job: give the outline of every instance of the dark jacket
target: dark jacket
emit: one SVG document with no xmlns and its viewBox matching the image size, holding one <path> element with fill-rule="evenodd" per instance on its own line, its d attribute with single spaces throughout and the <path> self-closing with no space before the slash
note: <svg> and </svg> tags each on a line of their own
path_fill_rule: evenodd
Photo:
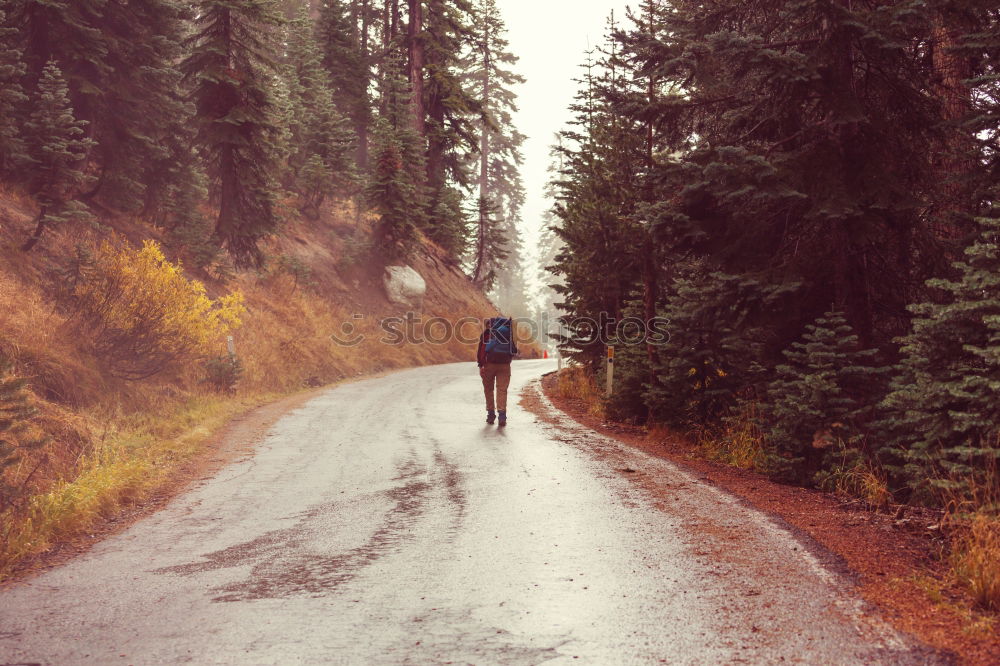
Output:
<svg viewBox="0 0 1000 666">
<path fill-rule="evenodd" d="M 479 367 L 483 367 L 487 363 L 486 344 L 489 339 L 489 330 L 484 330 L 481 335 L 477 351 L 477 363 Z"/>
</svg>

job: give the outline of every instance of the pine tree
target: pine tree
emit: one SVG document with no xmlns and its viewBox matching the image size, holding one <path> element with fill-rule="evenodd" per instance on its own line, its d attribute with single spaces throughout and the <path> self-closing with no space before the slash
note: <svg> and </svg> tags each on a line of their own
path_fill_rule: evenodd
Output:
<svg viewBox="0 0 1000 666">
<path fill-rule="evenodd" d="M 307 9 L 303 8 L 290 26 L 284 77 L 287 81 L 289 90 L 287 127 L 290 133 L 289 148 L 290 185 L 302 194 L 302 211 L 315 218 L 325 198 L 334 194 L 347 195 L 357 178 L 353 152 L 355 137 L 346 120 L 335 108 L 328 74 L 323 67 L 321 53 L 314 37 L 312 25 Z"/>
<path fill-rule="evenodd" d="M 374 235 L 374 247 L 387 265 L 406 258 L 416 237 L 418 217 L 414 215 L 414 203 L 420 200 L 419 190 L 407 168 L 405 158 L 407 151 L 399 133 L 411 131 L 393 129 L 387 122 L 381 121 L 376 125 L 373 169 L 366 191 L 368 204 L 379 216 Z"/>
<path fill-rule="evenodd" d="M 258 243 L 277 229 L 278 219 L 274 207 L 275 194 L 273 176 L 277 169 L 275 141 L 279 131 L 275 119 L 276 108 L 270 77 L 275 68 L 274 55 L 279 52 L 276 37 L 277 18 L 271 0 L 203 0 L 198 4 L 197 30 L 188 40 L 191 51 L 182 66 L 198 110 L 199 129 L 198 142 L 206 156 L 213 197 L 219 208 L 214 234 L 228 250 L 237 267 L 259 266 L 264 259 Z"/>
<path fill-rule="evenodd" d="M 24 83 L 27 90 L 36 87 L 46 63 L 54 60 L 64 72 L 76 117 L 87 122 L 87 135 L 98 143 L 88 156 L 88 171 L 96 175 L 92 188 L 81 195 L 87 200 L 100 196 L 104 204 L 152 216 L 161 203 L 165 186 L 161 181 L 176 154 L 165 147 L 171 136 L 183 132 L 193 111 L 180 97 L 178 62 L 187 25 L 188 8 L 175 0 L 134 0 L 130 2 L 108 2 L 104 0 L 15 0 L 11 1 L 11 24 L 18 30 L 27 68 Z"/>
<path fill-rule="evenodd" d="M 175 136 L 189 142 L 194 107 L 183 99 L 181 84 L 182 75 L 177 66 L 183 54 L 182 45 L 188 29 L 189 9 L 174 0 L 133 0 L 129 2 L 106 2 L 94 27 L 100 30 L 106 50 L 101 63 L 106 70 L 101 76 L 101 94 L 95 96 L 89 104 L 92 114 L 85 117 L 91 124 L 97 145 L 91 156 L 98 175 L 95 185 L 87 194 L 88 198 L 100 197 L 103 204 L 153 217 L 167 203 L 163 195 L 170 184 L 164 179 L 176 170 L 187 167 L 176 163 L 186 155 L 171 145 Z"/>
<path fill-rule="evenodd" d="M 21 50 L 13 45 L 16 30 L 8 26 L 6 13 L 0 8 L 0 174 L 10 175 L 17 166 L 24 164 L 27 160 L 26 146 L 21 135 L 21 107 L 27 99 L 20 82 L 26 70 Z"/>
<path fill-rule="evenodd" d="M 841 441 L 838 451 L 862 432 L 862 425 L 871 418 L 874 404 L 883 396 L 880 390 L 882 369 L 877 367 L 876 350 L 859 350 L 858 339 L 840 312 L 829 311 L 808 325 L 802 339 L 783 351 L 785 363 L 776 366 L 776 376 L 767 386 L 759 405 L 770 448 L 770 462 L 774 475 L 783 480 L 810 484 L 822 466 L 823 458 L 837 439 Z"/>
<path fill-rule="evenodd" d="M 965 261 L 955 263 L 957 278 L 928 281 L 937 298 L 911 307 L 914 316 L 911 332 L 902 339 L 902 358 L 885 404 L 886 414 L 884 425 L 887 446 L 882 452 L 894 465 L 897 480 L 913 490 L 914 500 L 933 501 L 936 490 L 962 491 L 987 479 L 987 471 L 1000 460 L 1000 293 L 1000 207 L 995 207 L 989 215 L 979 219 L 981 237 L 965 250 Z"/>
<path fill-rule="evenodd" d="M 479 139 L 479 203 L 473 281 L 482 286 L 502 285 L 507 306 L 518 299 L 513 292 L 520 291 L 519 297 L 523 300 L 523 289 L 515 289 L 515 283 L 520 272 L 517 229 L 524 193 L 519 171 L 522 160 L 521 149 L 525 137 L 514 127 L 513 114 L 517 110 L 514 86 L 524 83 L 524 78 L 511 71 L 518 59 L 509 52 L 505 37 L 506 29 L 495 0 L 481 0 L 474 6 L 472 32 L 473 50 L 462 64 L 468 95 L 478 102 L 482 112 L 473 125 Z M 500 250 L 500 255 L 494 255 L 494 249 Z"/>
<path fill-rule="evenodd" d="M 473 282 L 485 292 L 492 290 L 495 285 L 499 269 L 503 266 L 509 254 L 509 241 L 503 221 L 499 216 L 499 209 L 483 196 L 479 198 L 477 210 L 477 235 L 475 243 L 474 271 L 472 276 Z"/>
<path fill-rule="evenodd" d="M 771 285 L 746 276 L 736 276 L 714 271 L 704 262 L 690 262 L 677 266 L 675 278 L 665 285 L 664 304 L 657 314 L 668 323 L 669 342 L 662 346 L 656 374 L 657 382 L 649 386 L 645 400 L 657 422 L 707 425 L 728 414 L 746 387 L 759 383 L 767 359 L 766 352 L 773 343 L 768 325 L 787 303 L 797 285 Z"/>
<path fill-rule="evenodd" d="M 76 120 L 70 103 L 68 88 L 59 68 L 53 61 L 45 67 L 38 88 L 38 94 L 32 114 L 24 127 L 32 165 L 32 190 L 36 195 L 40 208 L 33 233 L 21 248 L 29 252 L 39 241 L 47 228 L 56 224 L 89 219 L 90 215 L 82 204 L 74 199 L 89 180 L 80 165 L 94 144 L 93 140 L 84 137 L 86 121 Z"/>
<path fill-rule="evenodd" d="M 571 106 L 574 116 L 570 129 L 560 133 L 557 154 L 561 167 L 554 183 L 556 205 L 553 209 L 560 222 L 553 227 L 564 247 L 555 257 L 554 269 L 563 276 L 563 283 L 554 288 L 562 299 L 557 305 L 567 313 L 562 319 L 571 334 L 569 323 L 576 319 L 598 321 L 604 319 L 619 320 L 625 303 L 633 298 L 641 267 L 638 261 L 641 235 L 634 209 L 642 159 L 642 135 L 612 107 L 604 92 L 608 83 L 620 84 L 622 79 L 613 72 L 606 58 L 594 62 L 590 53 L 575 103 Z M 601 345 L 585 336 L 583 344 L 560 338 L 560 346 L 564 352 L 598 367 L 604 353 Z"/>
<path fill-rule="evenodd" d="M 352 22 L 348 6 L 343 0 L 322 0 L 316 25 L 316 39 L 321 55 L 321 63 L 328 75 L 331 98 L 338 113 L 353 124 L 357 154 L 356 165 L 361 170 L 366 169 L 368 128 L 372 121 L 372 104 L 369 94 L 371 75 L 367 43 L 367 34 L 362 35 L 360 41 L 357 22 Z"/>
</svg>

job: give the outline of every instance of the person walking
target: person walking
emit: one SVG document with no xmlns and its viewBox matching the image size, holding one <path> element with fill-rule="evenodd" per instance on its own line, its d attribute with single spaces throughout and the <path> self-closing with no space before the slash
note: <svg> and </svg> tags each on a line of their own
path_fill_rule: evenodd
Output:
<svg viewBox="0 0 1000 666">
<path fill-rule="evenodd" d="M 511 377 L 511 364 L 514 357 L 518 352 L 514 339 L 513 323 L 511 318 L 501 317 L 486 319 L 484 330 L 481 336 L 477 352 L 477 361 L 484 388 L 487 414 L 486 422 L 491 425 L 496 421 L 499 427 L 507 424 L 507 395 Z"/>
</svg>

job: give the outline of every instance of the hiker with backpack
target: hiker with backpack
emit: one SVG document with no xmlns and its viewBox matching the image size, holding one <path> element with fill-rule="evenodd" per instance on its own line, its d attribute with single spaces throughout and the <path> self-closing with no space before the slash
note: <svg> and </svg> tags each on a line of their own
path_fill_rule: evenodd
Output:
<svg viewBox="0 0 1000 666">
<path fill-rule="evenodd" d="M 486 320 L 485 329 L 481 335 L 477 355 L 477 361 L 485 392 L 487 415 L 487 423 L 492 425 L 496 421 L 499 426 L 505 426 L 507 421 L 507 393 L 511 378 L 511 362 L 518 352 L 514 339 L 513 319 L 504 317 L 495 317 Z"/>
</svg>

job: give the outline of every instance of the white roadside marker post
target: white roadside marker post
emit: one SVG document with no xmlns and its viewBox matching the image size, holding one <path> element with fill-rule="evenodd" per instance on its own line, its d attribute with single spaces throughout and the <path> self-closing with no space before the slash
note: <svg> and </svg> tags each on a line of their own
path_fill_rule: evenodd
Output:
<svg viewBox="0 0 1000 666">
<path fill-rule="evenodd" d="M 557 360 L 557 371 L 561 372 L 563 365 L 563 361 L 561 353 L 558 349 L 556 352 Z"/>
<path fill-rule="evenodd" d="M 614 356 L 614 346 L 607 346 L 607 362 L 606 385 L 606 397 L 609 398 L 612 396 L 613 386 Z"/>
</svg>

